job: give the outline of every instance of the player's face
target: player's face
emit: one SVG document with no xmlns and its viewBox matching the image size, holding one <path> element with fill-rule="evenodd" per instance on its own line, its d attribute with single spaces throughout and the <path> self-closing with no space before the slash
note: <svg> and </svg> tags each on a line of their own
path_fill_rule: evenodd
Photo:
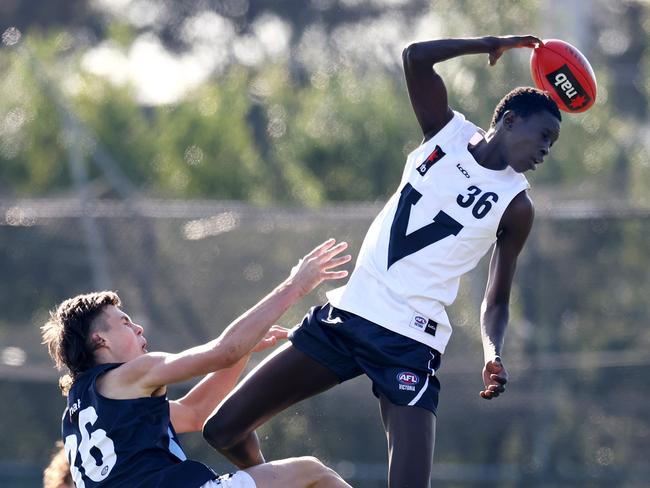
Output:
<svg viewBox="0 0 650 488">
<path fill-rule="evenodd" d="M 147 342 L 143 334 L 143 327 L 133 322 L 130 317 L 116 306 L 111 305 L 105 308 L 104 311 L 107 328 L 102 334 L 107 342 L 112 354 L 115 358 L 117 362 L 125 362 L 135 358 L 147 352 L 146 348 Z"/>
<path fill-rule="evenodd" d="M 515 171 L 522 173 L 531 170 L 535 170 L 537 165 L 542 163 L 544 159 L 549 153 L 551 147 L 558 138 L 560 131 L 560 121 L 549 112 L 544 110 L 525 117 L 514 115 L 506 141 L 506 160 Z"/>
</svg>

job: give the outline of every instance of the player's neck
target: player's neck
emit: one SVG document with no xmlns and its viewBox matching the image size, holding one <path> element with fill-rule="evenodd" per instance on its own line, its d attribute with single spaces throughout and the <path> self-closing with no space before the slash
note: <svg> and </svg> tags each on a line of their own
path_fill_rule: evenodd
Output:
<svg viewBox="0 0 650 488">
<path fill-rule="evenodd" d="M 95 351 L 95 364 L 98 365 L 102 364 L 123 363 L 128 362 L 131 358 L 124 357 L 124 354 L 117 354 L 109 348 L 103 348 Z"/>
<path fill-rule="evenodd" d="M 486 133 L 484 138 L 474 145 L 468 146 L 468 150 L 479 164 L 484 167 L 491 170 L 504 170 L 507 166 L 507 162 L 502 158 L 499 143 L 495 131 L 492 129 Z"/>
</svg>

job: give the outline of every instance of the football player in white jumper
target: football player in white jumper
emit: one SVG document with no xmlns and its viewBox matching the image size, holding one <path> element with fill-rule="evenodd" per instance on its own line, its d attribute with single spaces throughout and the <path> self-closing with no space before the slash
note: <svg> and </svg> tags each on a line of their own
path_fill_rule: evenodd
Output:
<svg viewBox="0 0 650 488">
<path fill-rule="evenodd" d="M 439 384 L 436 374 L 452 330 L 445 308 L 455 300 L 461 275 L 474 268 L 481 258 L 493 247 L 485 296 L 480 310 L 484 357 L 482 398 L 494 399 L 504 392 L 508 374 L 501 356 L 508 319 L 509 299 L 516 262 L 533 223 L 533 205 L 527 194 L 528 183 L 523 173 L 540 165 L 559 136 L 561 116 L 557 106 L 547 94 L 534 88 L 517 88 L 506 95 L 496 107 L 489 130 L 485 132 L 448 106 L 447 92 L 442 78 L 435 70 L 435 64 L 457 56 L 486 53 L 492 66 L 509 48 L 532 48 L 542 41 L 532 35 L 462 39 L 445 39 L 411 44 L 403 52 L 403 64 L 410 100 L 425 139 L 408 157 L 399 186 L 367 232 L 354 270 L 346 286 L 328 293 L 329 303 L 313 308 L 290 336 L 292 342 L 262 363 L 235 390 L 203 427 L 204 438 L 241 468 L 265 462 L 254 429 L 288 406 L 363 373 L 373 381 L 373 393 L 378 397 L 388 444 L 390 488 L 428 488 L 432 463 Z"/>
</svg>

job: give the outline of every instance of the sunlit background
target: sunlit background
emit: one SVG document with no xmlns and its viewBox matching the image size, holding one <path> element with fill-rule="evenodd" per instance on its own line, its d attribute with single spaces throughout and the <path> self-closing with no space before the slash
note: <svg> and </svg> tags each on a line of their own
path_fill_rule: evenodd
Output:
<svg viewBox="0 0 650 488">
<path fill-rule="evenodd" d="M 597 104 L 584 114 L 564 115 L 561 137 L 543 167 L 530 176 L 537 221 L 518 268 L 505 359 L 512 378 L 507 394 L 492 402 L 480 401 L 482 356 L 477 319 L 485 281 L 485 263 L 464 279 L 459 299 L 450 312 L 456 330 L 439 375 L 442 386 L 433 482 L 434 487 L 650 487 L 650 389 L 647 381 L 650 365 L 648 238 L 650 234 L 650 127 L 648 123 L 650 2 L 592 0 L 455 1 L 393 0 L 209 0 L 191 1 L 115 0 L 0 0 L 0 328 L 0 487 L 38 487 L 58 435 L 64 402 L 56 386 L 57 375 L 40 341 L 38 329 L 54 306 L 71 295 L 96 289 L 117 289 L 130 315 L 144 324 L 152 348 L 174 351 L 211 339 L 284 277 L 298 257 L 329 235 L 348 240 L 356 253 L 370 221 L 398 184 L 405 157 L 422 139 L 402 81 L 401 50 L 408 42 L 437 37 L 527 33 L 570 41 L 590 59 L 598 80 Z M 288 410 L 259 431 L 269 459 L 312 453 L 322 458 L 358 488 L 386 487 L 386 446 L 376 403 L 363 377 Z M 439 65 L 454 107 L 485 128 L 500 97 L 514 86 L 531 85 L 527 50 L 508 53 L 491 69 L 485 56 L 466 56 Z M 188 454 L 222 471 L 233 469 L 196 434 L 182 438 Z M 295 324 L 309 307 L 324 300 L 325 286 L 283 317 L 284 325 Z M 171 388 L 170 396 L 182 394 L 190 385 Z"/>
</svg>

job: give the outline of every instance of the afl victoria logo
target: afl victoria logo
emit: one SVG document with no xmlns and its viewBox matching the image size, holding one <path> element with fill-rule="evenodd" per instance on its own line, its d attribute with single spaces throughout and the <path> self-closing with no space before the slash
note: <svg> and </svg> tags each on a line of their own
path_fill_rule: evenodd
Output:
<svg viewBox="0 0 650 488">
<path fill-rule="evenodd" d="M 418 383 L 419 382 L 419 378 L 415 373 L 409 372 L 402 372 L 398 373 L 397 378 L 398 382 L 404 385 L 414 385 Z"/>
</svg>

